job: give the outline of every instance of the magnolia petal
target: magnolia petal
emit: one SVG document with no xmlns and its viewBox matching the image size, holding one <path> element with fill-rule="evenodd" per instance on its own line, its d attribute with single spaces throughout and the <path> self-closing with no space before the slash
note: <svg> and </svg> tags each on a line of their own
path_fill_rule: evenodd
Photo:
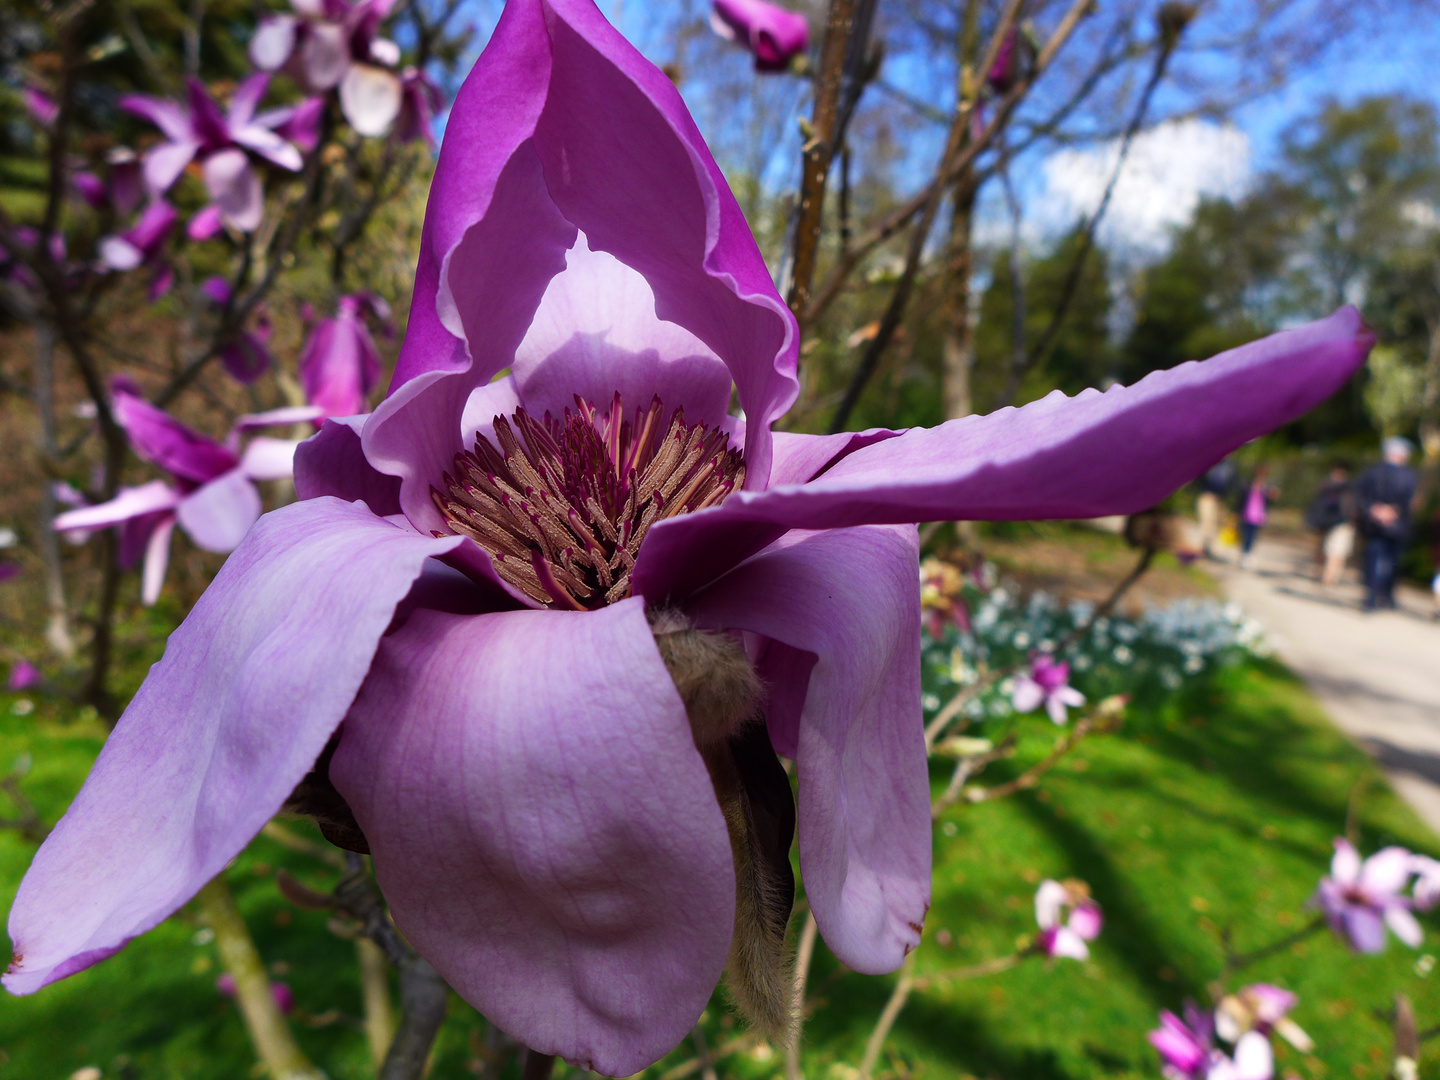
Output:
<svg viewBox="0 0 1440 1080">
<path fill-rule="evenodd" d="M 267 516 L 232 555 L 168 644 L 108 740 L 81 792 L 40 849 L 20 887 L 8 921 L 16 956 L 3 982 L 12 993 L 29 993 L 99 961 L 167 917 L 224 867 L 275 813 L 321 752 L 360 687 L 379 639 L 427 557 L 449 551 L 459 540 L 433 540 L 383 522 L 363 508 L 325 498 L 288 506 Z"/>
<path fill-rule="evenodd" d="M 375 346 L 363 321 L 356 315 L 343 312 L 338 316 L 320 321 L 307 341 L 300 360 L 300 377 L 306 400 L 329 416 L 350 416 L 364 412 L 368 394 L 378 380 L 379 366 Z"/>
<path fill-rule="evenodd" d="M 299 441 L 260 436 L 252 439 L 246 447 L 241 460 L 241 471 L 252 480 L 265 481 L 293 477 L 294 460 Z"/>
<path fill-rule="evenodd" d="M 1308 411 L 1338 389 L 1365 359 L 1374 338 L 1349 306 L 1326 319 L 1245 345 L 1202 363 L 1193 362 L 1151 374 L 1133 386 L 1085 391 L 1071 399 L 1057 392 L 1021 408 L 964 418 L 866 443 L 808 483 L 740 493 L 718 507 L 658 523 L 646 537 L 653 591 L 681 594 L 694 567 L 717 568 L 732 565 L 788 528 L 833 528 L 859 524 L 937 520 L 1025 520 L 1092 517 L 1136 512 L 1154 505 L 1236 447 Z"/>
<path fill-rule="evenodd" d="M 379 136 L 387 131 L 399 112 L 402 101 L 402 87 L 399 77 L 390 71 L 367 64 L 351 63 L 340 82 L 341 108 L 347 120 L 360 135 Z"/>
<path fill-rule="evenodd" d="M 250 124 L 270 82 L 270 73 L 262 71 L 251 75 L 241 82 L 231 97 L 227 117 L 228 122 L 233 132 Z"/>
<path fill-rule="evenodd" d="M 350 805 L 372 848 L 378 878 L 400 930 L 465 999 L 526 1046 L 611 1075 L 629 1075 L 656 1061 L 686 1036 L 705 1006 L 724 966 L 733 920 L 735 883 L 726 828 L 681 702 L 660 659 L 638 598 L 591 613 L 515 612 L 469 617 L 419 610 L 384 641 L 345 725 L 330 775 Z"/>
<path fill-rule="evenodd" d="M 152 607 L 158 599 L 167 570 L 171 538 L 176 520 L 172 514 L 156 522 L 146 545 L 142 576 L 142 604 Z"/>
<path fill-rule="evenodd" d="M 211 155 L 203 163 L 204 178 L 212 199 L 219 207 L 226 224 L 242 232 L 251 232 L 258 228 L 263 217 L 264 206 L 263 187 L 244 150 L 230 148 Z"/>
<path fill-rule="evenodd" d="M 1234 1062 L 1236 1080 L 1272 1080 L 1274 1066 L 1273 1051 L 1267 1036 L 1253 1031 L 1241 1036 L 1235 1047 Z"/>
<path fill-rule="evenodd" d="M 1405 944 L 1413 948 L 1417 948 L 1423 943 L 1423 930 L 1413 914 L 1405 907 L 1398 905 L 1387 905 L 1384 914 L 1385 922 L 1393 934 Z"/>
<path fill-rule="evenodd" d="M 1073 910 L 1067 922 L 1068 926 L 1083 939 L 1087 941 L 1095 940 L 1099 935 L 1103 927 L 1103 911 L 1097 903 L 1082 900 Z"/>
<path fill-rule="evenodd" d="M 701 625 L 751 631 L 816 656 L 805 689 L 778 687 L 778 693 L 804 695 L 796 748 L 799 855 L 806 892 L 826 943 L 845 965 L 863 973 L 893 971 L 919 941 L 930 893 L 930 803 L 920 695 L 920 622 L 917 536 L 913 527 L 873 527 L 791 536 L 729 573 L 685 607 Z"/>
<path fill-rule="evenodd" d="M 122 109 L 151 122 L 164 133 L 167 138 L 173 142 L 197 141 L 197 136 L 190 116 L 183 107 L 174 101 L 140 95 L 130 95 L 120 99 L 119 104 Z"/>
<path fill-rule="evenodd" d="M 1369 907 L 1349 903 L 1340 913 L 1339 917 L 1345 937 L 1356 952 L 1367 953 L 1378 953 L 1384 950 L 1386 942 L 1385 924 L 1379 911 Z"/>
<path fill-rule="evenodd" d="M 1332 859 L 1330 876 L 1341 885 L 1353 885 L 1358 883 L 1362 864 L 1358 851 L 1348 840 L 1338 836 L 1333 842 L 1334 852 Z"/>
<path fill-rule="evenodd" d="M 122 272 L 133 269 L 141 265 L 144 259 L 144 253 L 127 239 L 121 236 L 108 236 L 101 239 L 98 244 L 98 252 L 102 261 L 109 269 Z"/>
<path fill-rule="evenodd" d="M 1068 720 L 1067 703 L 1057 694 L 1051 694 L 1046 698 L 1045 705 L 1047 715 L 1054 724 L 1063 726 Z"/>
<path fill-rule="evenodd" d="M 1367 894 L 1377 898 L 1393 896 L 1404 890 L 1411 875 L 1411 854 L 1407 849 L 1392 845 L 1380 850 L 1365 860 L 1359 872 L 1358 885 Z"/>
<path fill-rule="evenodd" d="M 1034 898 L 1036 924 L 1043 930 L 1048 930 L 1059 925 L 1063 909 L 1068 900 L 1067 890 L 1059 882 L 1048 879 L 1040 883 Z"/>
<path fill-rule="evenodd" d="M 293 16 L 280 14 L 268 16 L 260 21 L 251 39 L 248 51 L 252 63 L 261 71 L 275 71 L 284 65 L 294 50 L 299 20 Z"/>
<path fill-rule="evenodd" d="M 263 511 L 259 493 L 242 465 L 206 483 L 184 497 L 177 505 L 176 512 L 179 523 L 197 546 L 214 553 L 227 553 L 234 550 Z"/>
<path fill-rule="evenodd" d="M 1146 1034 L 1147 1038 L 1167 1063 L 1186 1074 L 1192 1073 L 1206 1057 L 1206 1048 L 1184 1022 L 1174 1014 L 1163 1010 L 1160 1014 L 1161 1027 Z"/>
<path fill-rule="evenodd" d="M 304 164 L 300 150 L 275 132 L 258 123 L 252 123 L 235 129 L 232 136 L 235 142 L 259 155 L 275 165 L 291 171 L 299 171 Z"/>
<path fill-rule="evenodd" d="M 1052 956 L 1068 958 L 1080 961 L 1088 960 L 1090 954 L 1089 949 L 1085 941 L 1081 936 L 1068 926 L 1059 926 L 1054 929 L 1049 952 Z"/>
<path fill-rule="evenodd" d="M 143 172 L 146 185 L 154 196 L 163 194 L 171 187 L 198 153 L 201 145 L 198 140 L 178 140 L 157 145 L 146 153 L 143 160 Z"/>
<path fill-rule="evenodd" d="M 398 478 L 377 472 L 370 464 L 362 451 L 361 434 L 366 417 L 357 416 L 341 418 L 327 417 L 318 433 L 300 444 L 295 452 L 294 479 L 297 496 L 302 500 L 331 495 L 348 502 L 362 500 L 378 516 L 388 516 L 400 513 Z"/>
<path fill-rule="evenodd" d="M 312 22 L 308 25 L 298 56 L 300 81 L 314 92 L 324 92 L 339 84 L 349 66 L 350 54 L 344 26 L 327 22 Z"/>
<path fill-rule="evenodd" d="M 605 252 L 591 252 L 582 233 L 568 254 L 566 270 L 551 281 L 514 360 L 513 372 L 527 410 L 537 417 L 547 411 L 560 417 L 577 395 L 603 408 L 618 390 L 627 409 L 646 408 L 657 394 L 668 411 L 683 407 L 687 422 L 717 426 L 726 419 L 731 393 L 731 375 L 723 362 L 691 332 L 655 317 L 655 295 L 643 277 Z"/>
<path fill-rule="evenodd" d="M 113 390 L 112 406 L 116 419 L 139 455 L 182 479 L 201 485 L 234 468 L 239 459 L 227 448 L 200 434 L 143 399 L 134 385 L 118 378 Z"/>
<path fill-rule="evenodd" d="M 318 423 L 324 416 L 323 411 L 313 405 L 285 406 L 256 413 L 242 415 L 236 419 L 231 431 L 236 433 L 268 426 L 288 426 L 306 423 Z"/>
<path fill-rule="evenodd" d="M 1012 708 L 1019 713 L 1029 713 L 1040 707 L 1045 701 L 1045 691 L 1036 681 L 1025 675 L 1015 677 L 1015 684 L 1011 699 Z"/>
<path fill-rule="evenodd" d="M 173 508 L 182 498 L 181 494 L 164 481 L 156 480 L 138 487 L 122 489 L 115 498 L 105 503 L 70 510 L 55 517 L 53 525 L 57 531 L 90 530 L 118 524 L 137 517 Z"/>
<path fill-rule="evenodd" d="M 193 216 L 187 226 L 186 232 L 189 239 L 198 242 L 202 242 L 211 238 L 220 232 L 223 226 L 223 215 L 219 206 L 213 203 L 204 207 Z"/>
</svg>

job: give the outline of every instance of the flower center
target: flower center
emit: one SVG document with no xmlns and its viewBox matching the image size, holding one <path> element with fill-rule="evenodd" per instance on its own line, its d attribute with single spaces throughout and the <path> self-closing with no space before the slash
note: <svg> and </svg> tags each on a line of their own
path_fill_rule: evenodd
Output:
<svg viewBox="0 0 1440 1080">
<path fill-rule="evenodd" d="M 513 414 L 514 427 L 502 416 L 494 419 L 494 442 L 478 435 L 472 452 L 458 453 L 441 489 L 431 488 L 432 498 L 452 532 L 472 538 L 487 551 L 499 576 L 539 603 L 552 608 L 592 610 L 630 596 L 631 573 L 643 539 L 654 522 L 718 504 L 743 484 L 745 468 L 740 450 L 729 448 L 727 433 L 685 423 L 682 409 L 676 408 L 667 428 L 663 426 L 664 408 L 658 396 L 627 420 L 618 391 L 606 411 L 576 397 L 576 412 L 566 408 L 564 418 L 533 419 L 522 407 Z"/>
</svg>

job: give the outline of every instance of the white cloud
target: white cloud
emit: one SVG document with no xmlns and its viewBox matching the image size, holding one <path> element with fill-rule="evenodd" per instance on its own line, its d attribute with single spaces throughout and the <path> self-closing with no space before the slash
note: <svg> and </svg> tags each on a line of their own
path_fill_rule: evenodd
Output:
<svg viewBox="0 0 1440 1080">
<path fill-rule="evenodd" d="M 1192 119 L 1161 125 L 1136 137 L 1099 230 L 1100 241 L 1107 246 L 1150 256 L 1164 251 L 1169 241 L 1169 230 L 1188 221 L 1202 196 L 1236 197 L 1244 192 L 1251 175 L 1251 147 L 1247 135 L 1236 127 Z M 1119 153 L 1119 140 L 1096 148 L 1060 150 L 1042 163 L 1043 192 L 1032 205 L 1034 224 L 1050 236 L 1072 227 L 1079 218 L 1095 212 Z"/>
</svg>

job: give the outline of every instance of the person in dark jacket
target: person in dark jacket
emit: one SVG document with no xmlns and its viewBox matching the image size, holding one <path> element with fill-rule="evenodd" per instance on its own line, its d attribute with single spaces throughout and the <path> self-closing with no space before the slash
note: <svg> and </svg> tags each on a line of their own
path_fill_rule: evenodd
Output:
<svg viewBox="0 0 1440 1080">
<path fill-rule="evenodd" d="M 1362 473 L 1356 484 L 1356 499 L 1359 531 L 1364 539 L 1363 571 L 1367 594 L 1363 609 L 1368 611 L 1395 607 L 1393 592 L 1398 563 L 1409 533 L 1411 509 L 1419 479 L 1408 465 L 1413 445 L 1402 437 L 1389 437 L 1382 444 L 1382 462 L 1371 466 Z"/>
<path fill-rule="evenodd" d="M 1305 523 L 1317 536 L 1316 561 L 1319 580 L 1325 587 L 1336 584 L 1353 549 L 1355 506 L 1354 494 L 1347 463 L 1336 462 L 1305 512 Z"/>
</svg>

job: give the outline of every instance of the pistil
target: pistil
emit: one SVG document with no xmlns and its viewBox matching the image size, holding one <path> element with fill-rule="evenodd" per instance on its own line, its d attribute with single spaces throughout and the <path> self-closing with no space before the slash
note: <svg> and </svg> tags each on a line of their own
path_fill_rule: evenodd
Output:
<svg viewBox="0 0 1440 1080">
<path fill-rule="evenodd" d="M 630 596 L 631 575 L 644 537 L 657 521 L 719 504 L 744 483 L 745 468 L 740 450 L 729 447 L 727 433 L 700 424 L 688 426 L 679 407 L 663 426 L 664 409 L 659 397 L 627 419 L 619 392 L 604 411 L 577 397 L 575 410 L 566 409 L 563 418 L 533 418 L 521 407 L 510 420 L 496 416 L 493 441 L 477 435 L 473 450 L 458 453 L 440 488 L 431 487 L 432 498 L 452 532 L 471 537 L 487 551 L 499 576 L 538 603 L 555 609 L 592 610 Z"/>
</svg>

